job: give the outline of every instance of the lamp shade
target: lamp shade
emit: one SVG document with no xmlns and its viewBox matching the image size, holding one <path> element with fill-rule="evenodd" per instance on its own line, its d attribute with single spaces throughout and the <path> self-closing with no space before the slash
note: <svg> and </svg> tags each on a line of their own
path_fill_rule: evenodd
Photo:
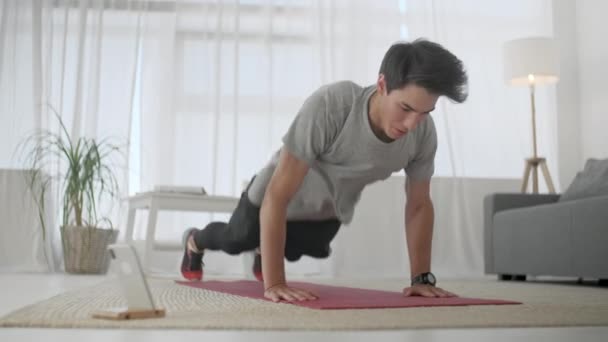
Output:
<svg viewBox="0 0 608 342">
<path fill-rule="evenodd" d="M 504 46 L 504 55 L 505 77 L 506 81 L 512 85 L 546 84 L 550 83 L 554 83 L 558 81 L 558 63 L 557 52 L 554 44 L 553 39 L 544 37 L 533 37 L 531 38 L 517 39 L 506 42 Z"/>
</svg>

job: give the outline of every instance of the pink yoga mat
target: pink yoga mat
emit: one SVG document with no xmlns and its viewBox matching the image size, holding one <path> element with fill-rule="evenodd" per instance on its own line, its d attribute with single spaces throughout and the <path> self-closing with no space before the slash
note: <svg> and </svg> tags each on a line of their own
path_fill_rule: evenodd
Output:
<svg viewBox="0 0 608 342">
<path fill-rule="evenodd" d="M 317 294 L 320 298 L 310 301 L 296 301 L 291 303 L 295 305 L 316 309 L 363 309 L 444 306 L 489 305 L 522 304 L 518 302 L 501 300 L 468 298 L 461 297 L 439 298 L 405 297 L 399 292 L 394 292 L 334 286 L 323 285 L 300 282 L 288 282 L 292 286 L 309 290 Z M 179 284 L 187 286 L 257 299 L 268 300 L 263 295 L 263 283 L 255 281 L 241 280 L 239 281 L 205 281 L 201 282 L 175 281 Z"/>
</svg>

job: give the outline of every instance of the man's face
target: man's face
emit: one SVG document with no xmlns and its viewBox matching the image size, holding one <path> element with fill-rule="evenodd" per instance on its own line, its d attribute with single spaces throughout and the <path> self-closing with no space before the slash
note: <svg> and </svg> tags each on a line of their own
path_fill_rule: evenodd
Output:
<svg viewBox="0 0 608 342">
<path fill-rule="evenodd" d="M 426 89 L 414 84 L 409 84 L 402 88 L 398 89 L 393 89 L 388 95 L 386 92 L 386 85 L 383 74 L 381 74 L 378 81 L 378 86 L 377 90 L 380 95 L 380 103 L 381 127 L 385 135 L 391 139 L 395 140 L 400 138 L 409 132 L 414 130 L 421 121 L 434 109 L 439 96 L 428 92 Z"/>
</svg>

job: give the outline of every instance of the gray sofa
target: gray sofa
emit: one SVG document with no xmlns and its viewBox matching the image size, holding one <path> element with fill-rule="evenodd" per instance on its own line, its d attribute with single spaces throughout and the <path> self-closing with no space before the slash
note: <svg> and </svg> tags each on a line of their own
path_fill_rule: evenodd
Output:
<svg viewBox="0 0 608 342">
<path fill-rule="evenodd" d="M 602 161 L 605 165 L 605 170 L 598 168 L 598 161 L 591 160 L 562 196 L 553 194 L 532 194 L 510 193 L 488 195 L 484 200 L 484 240 L 485 274 L 498 274 L 500 280 L 525 280 L 527 275 L 541 275 L 599 279 L 601 284 L 606 285 L 608 278 L 608 192 L 608 160 Z"/>
</svg>

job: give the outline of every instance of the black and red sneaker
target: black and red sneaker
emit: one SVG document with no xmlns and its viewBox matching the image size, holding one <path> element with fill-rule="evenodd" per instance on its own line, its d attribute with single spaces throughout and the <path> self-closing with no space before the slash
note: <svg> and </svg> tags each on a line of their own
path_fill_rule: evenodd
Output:
<svg viewBox="0 0 608 342">
<path fill-rule="evenodd" d="M 255 277 L 258 281 L 263 282 L 262 266 L 261 255 L 261 254 L 257 249 L 254 253 L 254 261 L 252 266 L 252 270 Z"/>
<path fill-rule="evenodd" d="M 203 265 L 202 259 L 204 254 L 195 252 L 192 247 L 196 246 L 188 246 L 188 240 L 200 229 L 194 228 L 189 228 L 184 232 L 183 237 L 184 254 L 182 259 L 181 272 L 184 278 L 190 280 L 194 281 L 198 281 L 202 280 L 203 274 Z"/>
</svg>

